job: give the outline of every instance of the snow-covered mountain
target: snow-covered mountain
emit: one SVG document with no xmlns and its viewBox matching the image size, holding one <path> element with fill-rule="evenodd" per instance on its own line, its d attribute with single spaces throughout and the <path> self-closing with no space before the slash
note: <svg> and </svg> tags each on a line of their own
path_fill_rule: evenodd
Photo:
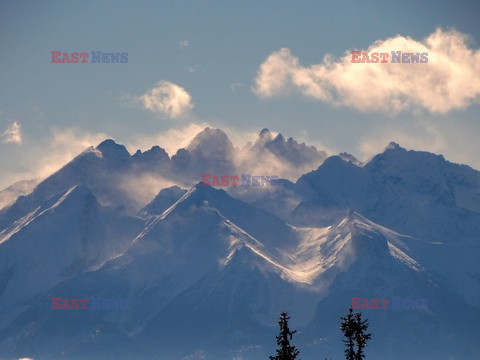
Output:
<svg viewBox="0 0 480 360">
<path fill-rule="evenodd" d="M 477 259 L 480 242 L 478 197 L 480 173 L 466 166 L 449 163 L 439 155 L 406 150 L 394 144 L 364 165 L 347 153 L 324 160 L 320 151 L 262 130 L 257 143 L 246 148 L 259 154 L 266 152 L 280 163 L 297 160 L 303 165 L 318 161 L 320 165 L 293 182 L 282 179 L 269 186 L 217 188 L 202 185 L 196 173 L 239 173 L 237 151 L 222 131 L 208 128 L 171 158 L 159 147 L 132 155 L 111 139 L 89 149 L 0 213 L 0 358 L 71 359 L 263 359 L 274 353 L 277 317 L 280 311 L 288 311 L 292 318 L 291 326 L 300 330 L 292 340 L 301 350 L 302 359 L 344 358 L 338 317 L 345 315 L 354 298 L 392 300 L 396 297 L 426 300 L 426 309 L 361 309 L 369 321 L 373 339 L 366 349 L 367 359 L 471 359 L 480 357 L 480 347 L 475 338 L 475 325 L 480 319 L 480 273 Z M 114 299 L 127 301 L 127 308 L 52 309 L 52 297 L 70 299 Z M 146 198 L 154 190 L 133 188 L 151 177 L 166 179 L 147 203 L 134 198 L 137 193 Z M 191 178 L 176 182 L 183 176 Z"/>
<path fill-rule="evenodd" d="M 328 224 L 341 218 L 351 209 L 392 230 L 421 239 L 436 245 L 427 247 L 415 246 L 415 257 L 420 257 L 424 263 L 428 263 L 430 271 L 440 276 L 451 286 L 457 289 L 473 305 L 480 304 L 480 263 L 476 260 L 480 250 L 480 215 L 479 200 L 480 172 L 467 166 L 450 163 L 440 155 L 403 149 L 399 145 L 391 143 L 383 153 L 376 156 L 363 167 L 359 167 L 338 157 L 331 157 L 318 169 L 299 178 L 295 185 L 297 196 L 303 195 L 303 199 L 291 214 L 290 222 L 304 225 L 321 224 Z"/>
<path fill-rule="evenodd" d="M 304 173 L 319 166 L 328 157 L 325 151 L 318 150 L 313 146 L 309 146 L 304 143 L 300 144 L 292 138 L 285 139 L 280 133 L 275 136 L 265 127 L 259 134 L 254 144 L 247 143 L 238 154 L 238 166 L 243 172 L 267 176 L 268 175 L 274 175 L 284 179 L 295 180 Z"/>
<path fill-rule="evenodd" d="M 0 191 L 0 209 L 5 207 L 14 203 L 16 199 L 20 196 L 26 195 L 32 192 L 32 191 L 41 180 L 42 179 L 36 178 L 37 179 L 23 180 L 19 181 L 13 184 L 4 190 Z"/>
<path fill-rule="evenodd" d="M 126 214 L 124 210 L 105 207 L 99 204 L 90 190 L 82 186 L 76 186 L 53 197 L 31 212 L 0 232 L 0 271 L 1 277 L 0 297 L 1 325 L 5 325 L 14 316 L 25 309 L 35 298 L 59 283 L 83 273 L 99 267 L 122 252 L 143 227 L 144 221 L 138 217 Z"/>
<path fill-rule="evenodd" d="M 161 190 L 150 203 L 143 208 L 139 213 L 147 217 L 149 216 L 160 215 L 182 197 L 187 191 L 177 186 L 173 186 Z"/>
<path fill-rule="evenodd" d="M 428 237 L 433 240 L 450 242 L 459 239 L 465 242 L 476 241 L 480 230 L 480 173 L 466 166 L 453 164 L 445 160 L 442 156 L 424 152 L 408 151 L 395 144 L 390 144 L 384 152 L 376 156 L 364 166 L 360 167 L 339 157 L 331 157 L 318 169 L 299 178 L 296 184 L 300 193 L 307 194 L 306 199 L 297 208 L 294 215 L 301 221 L 308 223 L 322 221 L 322 210 L 325 210 L 327 222 L 330 222 L 332 211 L 354 209 L 372 219 L 398 231 L 420 237 Z M 465 221 L 477 226 L 461 226 Z"/>
</svg>

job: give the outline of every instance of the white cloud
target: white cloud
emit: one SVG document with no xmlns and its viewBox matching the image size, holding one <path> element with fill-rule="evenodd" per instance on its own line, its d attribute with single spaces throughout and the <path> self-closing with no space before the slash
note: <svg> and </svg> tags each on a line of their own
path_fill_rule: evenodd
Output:
<svg viewBox="0 0 480 360">
<path fill-rule="evenodd" d="M 144 94 L 135 98 L 135 100 L 141 102 L 145 109 L 147 109 L 155 113 L 163 114 L 171 118 L 178 118 L 188 111 L 192 109 L 194 105 L 192 102 L 190 94 L 183 88 L 175 84 L 168 81 L 162 80 Z"/>
<path fill-rule="evenodd" d="M 424 109 L 433 113 L 445 113 L 454 109 L 460 109 L 480 100 L 480 49 L 475 50 L 469 47 L 467 35 L 454 30 L 445 31 L 439 28 L 425 39 L 420 41 L 398 35 L 389 39 L 375 41 L 364 53 L 385 52 L 389 54 L 393 51 L 420 53 L 428 52 L 428 63 L 351 63 L 351 49 L 337 61 L 327 54 L 322 63 L 304 67 L 297 58 L 286 47 L 272 53 L 261 65 L 256 76 L 253 91 L 260 97 L 266 98 L 289 93 L 292 89 L 305 96 L 339 106 L 349 106 L 365 112 L 374 111 L 384 111 L 392 113 L 407 109 Z"/>
<path fill-rule="evenodd" d="M 15 182 L 21 180 L 47 177 L 58 170 L 90 146 L 96 146 L 107 138 L 111 138 L 107 134 L 101 133 L 92 133 L 76 128 L 69 128 L 63 129 L 55 128 L 45 139 L 33 141 L 26 141 L 24 146 L 28 145 L 28 149 L 19 150 L 16 156 L 19 160 L 20 165 L 16 171 L 3 171 L 0 184 L 0 188 L 6 187 Z"/>
<path fill-rule="evenodd" d="M 184 48 L 189 46 L 190 45 L 188 40 L 181 40 L 180 42 L 179 40 L 180 47 Z"/>
<path fill-rule="evenodd" d="M 103 133 L 92 133 L 81 130 L 77 128 L 71 128 L 61 129 L 55 128 L 52 132 L 51 137 L 36 152 L 39 155 L 35 162 L 33 173 L 34 177 L 46 177 L 58 170 L 90 146 L 96 146 L 101 142 L 110 136 Z"/>
<path fill-rule="evenodd" d="M 22 139 L 21 128 L 20 124 L 16 121 L 9 125 L 6 130 L 1 134 L 2 142 L 7 143 L 14 143 L 18 144 L 22 143 Z"/>
</svg>

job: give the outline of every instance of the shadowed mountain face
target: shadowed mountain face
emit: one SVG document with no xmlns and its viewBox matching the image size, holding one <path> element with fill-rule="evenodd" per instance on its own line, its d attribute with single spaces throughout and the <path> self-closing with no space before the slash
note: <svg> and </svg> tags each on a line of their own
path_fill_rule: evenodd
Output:
<svg viewBox="0 0 480 360">
<path fill-rule="evenodd" d="M 389 299 L 388 309 L 360 309 L 369 320 L 373 337 L 366 349 L 367 358 L 464 359 L 478 357 L 480 349 L 475 338 L 475 320 L 480 320 L 479 220 L 480 173 L 468 167 L 447 162 L 439 155 L 405 150 L 393 143 L 364 166 L 348 153 L 324 159 L 320 151 L 263 129 L 256 143 L 243 149 L 245 155 L 254 153 L 298 169 L 316 161 L 320 164 L 294 182 L 282 179 L 270 185 L 218 189 L 200 184 L 196 176 L 202 173 L 223 174 L 240 170 L 238 152 L 221 130 L 206 129 L 170 159 L 160 147 L 132 155 L 110 139 L 86 151 L 0 213 L 0 358 L 82 359 L 259 359 L 274 354 L 277 316 L 284 310 L 292 316 L 291 327 L 299 330 L 294 339 L 303 359 L 343 358 L 343 347 L 338 317 L 345 315 L 355 296 L 364 299 Z M 89 300 L 85 309 L 52 308 L 52 299 L 84 299 Z M 426 308 L 396 309 L 392 304 L 398 298 L 425 300 Z M 134 199 L 136 194 L 151 194 L 154 186 L 161 188 L 147 202 Z M 168 179 L 160 186 L 154 179 Z M 177 182 L 188 174 L 193 179 Z"/>
</svg>

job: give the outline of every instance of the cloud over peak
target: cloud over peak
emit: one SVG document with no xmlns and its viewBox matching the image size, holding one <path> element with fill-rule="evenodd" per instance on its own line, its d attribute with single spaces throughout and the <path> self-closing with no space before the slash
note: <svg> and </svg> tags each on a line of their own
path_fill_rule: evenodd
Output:
<svg viewBox="0 0 480 360">
<path fill-rule="evenodd" d="M 346 52 L 344 56 L 337 60 L 327 54 L 322 63 L 303 67 L 298 57 L 294 56 L 289 49 L 283 48 L 270 54 L 258 70 L 253 90 L 259 97 L 268 98 L 295 91 L 305 96 L 335 105 L 352 107 L 364 112 L 377 111 L 391 113 L 409 109 L 424 109 L 432 113 L 445 113 L 454 109 L 464 108 L 480 100 L 480 49 L 471 49 L 468 44 L 468 36 L 455 30 L 443 30 L 439 28 L 422 41 L 398 35 L 388 39 L 375 41 L 367 50 L 361 51 L 371 54 L 375 52 L 390 54 L 389 63 L 352 63 L 351 49 Z M 392 50 L 404 53 L 428 53 L 428 63 L 390 63 Z"/>
<path fill-rule="evenodd" d="M 142 104 L 144 108 L 153 112 L 165 115 L 171 118 L 179 118 L 185 113 L 192 109 L 194 105 L 190 95 L 186 90 L 178 85 L 168 81 L 162 80 L 144 94 L 136 98 Z"/>
<path fill-rule="evenodd" d="M 21 126 L 20 125 L 17 121 L 13 121 L 1 135 L 0 138 L 2 138 L 2 142 L 7 143 L 12 143 L 21 144 L 22 142 Z"/>
</svg>

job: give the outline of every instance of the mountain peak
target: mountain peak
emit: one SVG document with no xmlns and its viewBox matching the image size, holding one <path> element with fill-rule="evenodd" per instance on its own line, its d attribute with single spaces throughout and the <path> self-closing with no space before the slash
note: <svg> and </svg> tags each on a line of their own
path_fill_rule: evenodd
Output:
<svg viewBox="0 0 480 360">
<path fill-rule="evenodd" d="M 96 149 L 97 150 L 101 152 L 103 156 L 110 157 L 129 158 L 130 156 L 129 152 L 126 149 L 123 145 L 117 144 L 114 140 L 110 139 L 106 139 L 97 146 Z"/>
<path fill-rule="evenodd" d="M 268 128 L 263 128 L 260 132 L 258 136 L 257 143 L 259 142 L 264 143 L 272 141 L 272 135 Z"/>
<path fill-rule="evenodd" d="M 384 151 L 391 150 L 396 150 L 403 149 L 398 143 L 391 141 L 385 149 Z"/>
<path fill-rule="evenodd" d="M 255 143 L 251 148 L 252 153 L 249 155 L 252 159 L 252 163 L 249 167 L 255 167 L 255 165 L 264 154 L 268 157 L 274 156 L 283 163 L 285 161 L 292 165 L 297 169 L 304 168 L 312 169 L 313 168 L 317 168 L 323 161 L 327 157 L 325 152 L 319 151 L 313 146 L 308 146 L 304 143 L 298 143 L 294 138 L 290 137 L 287 139 L 279 132 L 274 138 L 272 134 L 267 128 L 261 130 Z M 302 173 L 293 176 L 297 179 Z"/>
<path fill-rule="evenodd" d="M 219 129 L 215 129 L 207 127 L 197 134 L 192 140 L 187 149 L 190 151 L 197 149 L 200 146 L 213 140 L 214 141 L 229 142 L 228 138 L 225 132 Z"/>
<path fill-rule="evenodd" d="M 343 152 L 337 155 L 345 161 L 351 163 L 360 167 L 363 166 L 363 163 L 354 156 L 352 154 L 345 152 Z"/>
<path fill-rule="evenodd" d="M 144 152 L 139 150 L 133 155 L 133 159 L 139 162 L 153 165 L 156 163 L 168 162 L 170 159 L 168 155 L 164 149 L 156 145 L 150 149 Z"/>
<path fill-rule="evenodd" d="M 101 151 L 105 149 L 114 148 L 117 146 L 120 146 L 112 139 L 106 139 L 100 143 L 96 148 Z"/>
<path fill-rule="evenodd" d="M 192 153 L 197 153 L 211 159 L 211 157 L 215 157 L 215 158 L 227 156 L 228 157 L 233 151 L 233 145 L 226 134 L 226 133 L 219 129 L 212 129 L 208 127 L 202 131 L 195 136 L 186 149 Z"/>
<path fill-rule="evenodd" d="M 202 185 L 202 182 L 198 182 L 193 188 L 196 193 L 204 195 L 211 194 L 220 194 L 227 193 L 222 189 L 216 189 L 215 187 L 206 185 Z"/>
<path fill-rule="evenodd" d="M 180 195 L 178 199 L 174 201 L 175 206 L 171 208 L 168 212 L 174 211 L 174 208 L 179 208 L 181 209 L 190 208 L 190 206 L 194 205 L 198 207 L 204 205 L 205 201 L 209 202 L 213 199 L 220 199 L 224 198 L 228 196 L 225 191 L 220 189 L 216 189 L 210 186 L 206 186 L 199 182 L 187 191 Z"/>
<path fill-rule="evenodd" d="M 281 133 L 277 133 L 279 134 L 273 139 L 273 142 L 278 142 L 283 143 L 285 141 L 283 135 Z"/>
<path fill-rule="evenodd" d="M 266 136 L 270 136 L 270 132 L 268 128 L 264 128 L 260 131 L 259 136 L 261 138 L 262 138 Z"/>
<path fill-rule="evenodd" d="M 351 209 L 350 209 L 345 217 L 339 222 L 337 226 L 340 227 L 346 227 L 351 228 L 356 226 L 360 224 L 369 228 L 373 229 L 377 227 L 377 224 L 374 223 L 357 212 Z"/>
<path fill-rule="evenodd" d="M 346 165 L 350 163 L 347 161 L 342 157 L 338 155 L 332 155 L 325 159 L 325 160 L 322 165 L 322 167 L 328 168 L 331 167 L 335 167 L 340 166 L 344 167 Z"/>
<path fill-rule="evenodd" d="M 141 210 L 141 213 L 145 213 L 157 215 L 160 215 L 167 209 L 183 196 L 187 192 L 176 185 L 171 187 L 162 189 L 152 201 L 146 206 Z"/>
<path fill-rule="evenodd" d="M 359 255 L 366 252 L 380 258 L 390 257 L 390 254 L 388 246 L 388 242 L 380 226 L 372 222 L 353 210 L 350 210 L 347 216 L 338 224 L 337 228 L 343 231 L 351 234 L 351 243 L 355 252 Z"/>
<path fill-rule="evenodd" d="M 348 214 L 347 217 L 348 220 L 351 221 L 359 220 L 363 222 L 363 221 L 367 220 L 366 219 L 356 212 L 354 210 L 350 209 Z"/>
</svg>

